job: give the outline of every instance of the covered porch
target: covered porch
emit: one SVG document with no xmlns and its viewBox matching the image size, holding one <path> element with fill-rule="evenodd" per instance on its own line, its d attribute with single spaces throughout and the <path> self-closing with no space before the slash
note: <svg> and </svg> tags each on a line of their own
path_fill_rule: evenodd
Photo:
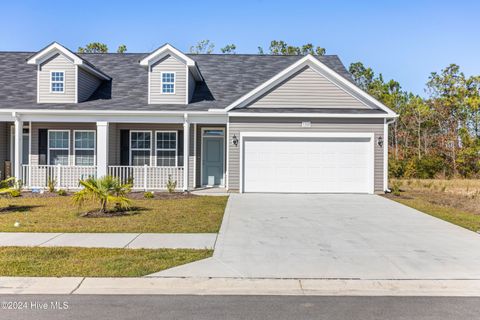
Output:
<svg viewBox="0 0 480 320">
<path fill-rule="evenodd" d="M 2 165 L 2 178 L 12 176 L 20 180 L 25 189 L 45 189 L 52 185 L 57 189 L 80 189 L 79 181 L 90 177 L 115 176 L 125 183 L 131 183 L 134 190 L 166 190 L 168 181 L 174 183 L 176 191 L 185 191 L 203 187 L 224 187 L 226 183 L 226 117 L 222 116 L 216 117 L 180 114 L 175 115 L 102 117 L 94 122 L 85 117 L 47 116 L 43 115 L 17 114 L 12 121 L 6 121 L 0 124 L 0 141 L 7 148 L 0 149 Z"/>
</svg>

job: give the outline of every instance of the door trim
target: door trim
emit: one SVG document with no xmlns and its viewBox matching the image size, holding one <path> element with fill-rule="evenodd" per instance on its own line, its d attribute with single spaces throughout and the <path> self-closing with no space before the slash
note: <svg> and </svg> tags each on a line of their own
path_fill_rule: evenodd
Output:
<svg viewBox="0 0 480 320">
<path fill-rule="evenodd" d="M 257 138 L 255 137 L 264 138 L 308 138 L 369 138 L 370 140 L 368 153 L 369 157 L 368 176 L 370 176 L 368 183 L 368 189 L 370 194 L 374 194 L 374 178 L 375 164 L 374 133 L 369 133 L 355 132 L 351 133 L 347 132 L 240 132 L 240 153 L 239 188 L 239 192 L 244 194 L 244 156 L 245 140 L 249 138 Z"/>
<path fill-rule="evenodd" d="M 222 172 L 223 180 L 223 184 L 218 186 L 221 187 L 225 187 L 225 127 L 202 127 L 201 129 L 201 133 L 200 156 L 201 154 L 200 161 L 200 186 L 202 187 L 206 187 L 208 186 L 203 184 L 203 162 L 204 152 L 203 148 L 204 140 L 204 131 L 209 130 L 219 130 L 223 131 L 223 137 L 222 137 L 224 149 L 223 150 L 222 158 L 223 166 L 223 174 Z"/>
</svg>

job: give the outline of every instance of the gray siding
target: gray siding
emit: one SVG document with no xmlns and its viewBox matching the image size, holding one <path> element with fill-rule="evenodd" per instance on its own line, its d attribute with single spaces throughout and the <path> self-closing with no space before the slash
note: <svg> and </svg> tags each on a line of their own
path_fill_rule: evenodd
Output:
<svg viewBox="0 0 480 320">
<path fill-rule="evenodd" d="M 87 100 L 95 91 L 97 89 L 101 82 L 97 77 L 86 71 L 80 68 L 78 68 L 78 102 L 82 102 Z"/>
<path fill-rule="evenodd" d="M 39 103 L 76 103 L 76 90 L 75 85 L 76 71 L 76 65 L 62 54 L 56 54 L 41 65 L 40 64 L 39 77 L 39 83 L 38 87 L 39 91 Z M 64 80 L 64 93 L 51 93 L 50 90 L 51 71 L 65 71 Z"/>
<path fill-rule="evenodd" d="M 151 67 L 150 80 L 150 104 L 185 104 L 186 100 L 186 74 L 187 70 L 186 65 L 169 55 L 156 63 Z M 175 94 L 162 94 L 161 87 L 161 72 L 175 72 Z"/>
<path fill-rule="evenodd" d="M 9 127 L 6 122 L 0 122 L 0 179 L 4 179 L 5 177 L 5 161 L 8 160 L 8 153 L 7 155 L 9 145 L 8 140 L 7 129 L 9 129 Z"/>
<path fill-rule="evenodd" d="M 188 72 L 188 101 L 190 102 L 193 96 L 195 90 L 196 84 L 196 83 L 195 79 L 191 73 L 192 72 Z"/>
<path fill-rule="evenodd" d="M 250 104 L 250 108 L 260 107 L 265 108 L 291 107 L 304 108 L 332 107 L 337 108 L 368 108 L 367 106 L 332 82 L 325 77 L 309 67 L 305 67 Z"/>
<path fill-rule="evenodd" d="M 74 166 L 74 150 L 73 146 L 74 138 L 74 130 L 96 130 L 96 123 L 50 123 L 32 122 L 31 135 L 31 165 L 38 165 L 39 161 L 38 143 L 39 143 L 38 133 L 39 129 L 60 130 L 70 130 L 70 139 L 69 164 Z"/>
<path fill-rule="evenodd" d="M 109 123 L 109 143 L 108 164 L 111 165 L 116 165 L 120 164 L 120 134 L 118 130 L 117 129 L 117 124 L 115 123 Z"/>
<path fill-rule="evenodd" d="M 229 145 L 229 168 L 228 187 L 232 190 L 239 190 L 240 154 L 240 144 L 235 147 L 231 142 L 234 134 L 239 138 L 241 132 L 274 132 L 363 132 L 373 132 L 375 135 L 375 141 L 379 136 L 383 136 L 383 119 L 308 119 L 260 118 L 245 118 L 231 117 L 230 120 L 228 141 Z M 374 186 L 375 192 L 383 192 L 383 148 L 375 144 L 374 157 Z M 302 121 L 311 121 L 311 128 L 301 128 Z"/>
</svg>

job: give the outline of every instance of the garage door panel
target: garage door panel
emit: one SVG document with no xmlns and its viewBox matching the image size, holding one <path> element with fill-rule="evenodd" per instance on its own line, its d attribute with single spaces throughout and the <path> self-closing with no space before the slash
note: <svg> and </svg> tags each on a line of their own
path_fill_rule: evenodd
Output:
<svg viewBox="0 0 480 320">
<path fill-rule="evenodd" d="M 373 176 L 370 169 L 373 165 L 370 155 L 370 138 L 314 138 L 302 139 L 294 138 L 288 139 L 257 138 L 244 141 L 243 160 L 244 192 L 369 192 L 370 183 Z"/>
</svg>

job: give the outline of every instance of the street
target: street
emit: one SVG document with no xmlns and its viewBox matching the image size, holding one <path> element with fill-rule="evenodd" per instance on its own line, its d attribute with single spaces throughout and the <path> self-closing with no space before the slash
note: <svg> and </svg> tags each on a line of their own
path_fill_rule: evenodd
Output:
<svg viewBox="0 0 480 320">
<path fill-rule="evenodd" d="M 331 320 L 368 319 L 394 320 L 399 319 L 433 319 L 437 320 L 478 318 L 480 311 L 480 298 L 418 297 L 332 297 L 310 296 L 229 296 L 131 295 L 102 296 L 98 295 L 1 295 L 0 319 L 33 319 L 37 320 L 74 319 L 215 319 L 327 319 Z"/>
</svg>

